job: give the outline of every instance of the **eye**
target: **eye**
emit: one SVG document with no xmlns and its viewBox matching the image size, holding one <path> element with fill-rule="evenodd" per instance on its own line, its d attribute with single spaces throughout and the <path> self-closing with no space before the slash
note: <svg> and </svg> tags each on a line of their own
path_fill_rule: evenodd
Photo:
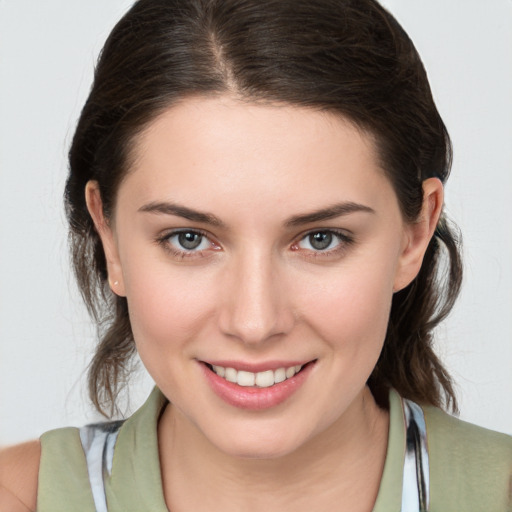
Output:
<svg viewBox="0 0 512 512">
<path fill-rule="evenodd" d="M 337 242 L 336 238 L 332 232 L 324 231 L 313 233 L 306 236 L 301 242 L 305 242 L 310 246 L 307 248 L 312 248 L 320 251 L 329 249 L 333 242 Z"/>
<path fill-rule="evenodd" d="M 200 255 L 203 251 L 212 250 L 218 250 L 219 246 L 210 240 L 206 235 L 199 231 L 191 230 L 179 230 L 167 234 L 157 240 L 165 249 L 171 252 L 174 256 L 181 257 Z"/>
<path fill-rule="evenodd" d="M 317 252 L 327 252 L 336 251 L 344 247 L 354 241 L 350 237 L 343 233 L 331 230 L 318 230 L 307 233 L 305 236 L 292 246 L 292 249 L 296 250 L 300 249 Z"/>
<path fill-rule="evenodd" d="M 177 246 L 181 249 L 184 249 L 188 251 L 206 249 L 208 244 L 205 244 L 207 241 L 206 237 L 200 233 L 191 231 L 185 231 L 174 234 L 169 238 L 169 242 Z M 204 247 L 200 246 L 204 245 Z"/>
</svg>

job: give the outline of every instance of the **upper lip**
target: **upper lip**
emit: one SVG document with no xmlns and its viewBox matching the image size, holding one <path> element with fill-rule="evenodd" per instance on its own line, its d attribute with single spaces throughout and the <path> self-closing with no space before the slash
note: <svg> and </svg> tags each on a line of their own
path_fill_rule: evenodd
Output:
<svg viewBox="0 0 512 512">
<path fill-rule="evenodd" d="M 201 360 L 200 362 L 213 366 L 220 366 L 226 368 L 233 368 L 238 371 L 246 371 L 254 373 L 271 370 L 274 371 L 280 368 L 287 368 L 300 365 L 302 366 L 313 361 L 314 360 L 276 360 L 254 363 L 242 361 L 228 360 Z"/>
</svg>

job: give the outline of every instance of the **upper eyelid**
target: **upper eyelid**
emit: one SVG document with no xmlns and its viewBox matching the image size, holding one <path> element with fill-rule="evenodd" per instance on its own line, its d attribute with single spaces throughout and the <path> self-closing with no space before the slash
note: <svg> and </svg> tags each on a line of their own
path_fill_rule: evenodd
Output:
<svg viewBox="0 0 512 512">
<path fill-rule="evenodd" d="M 308 236 L 317 233 L 323 232 L 332 233 L 342 238 L 353 238 L 354 234 L 349 230 L 337 228 L 329 228 L 321 228 L 309 229 L 295 236 L 293 240 L 301 240 Z"/>
<path fill-rule="evenodd" d="M 210 240 L 216 238 L 206 231 L 199 228 L 172 228 L 170 229 L 161 231 L 163 232 L 157 237 L 160 239 L 167 239 L 175 235 L 182 233 L 195 233 L 205 237 Z"/>
<path fill-rule="evenodd" d="M 292 245 L 292 246 L 298 246 L 300 242 L 301 242 L 310 235 L 319 232 L 326 232 L 333 233 L 338 238 L 338 242 L 335 247 L 323 250 L 318 250 L 306 248 L 298 248 L 298 251 L 301 251 L 304 258 L 322 261 L 328 261 L 335 257 L 340 257 L 346 253 L 356 242 L 355 237 L 351 234 L 344 233 L 343 230 L 339 230 L 332 228 L 330 229 L 316 229 L 307 231 L 301 236 L 296 238 Z"/>
<path fill-rule="evenodd" d="M 330 253 L 333 253 L 347 247 L 348 245 L 352 245 L 355 241 L 355 238 L 353 234 L 344 230 L 333 228 L 329 228 L 323 229 L 317 229 L 309 230 L 300 235 L 296 237 L 292 243 L 292 247 L 293 246 L 297 245 L 309 236 L 316 233 L 331 233 L 338 238 L 338 243 L 335 248 L 324 250 L 314 250 L 302 249 L 306 251 L 312 252 L 319 255 L 323 254 L 326 255 Z"/>
<path fill-rule="evenodd" d="M 163 232 L 162 234 L 154 238 L 157 245 L 163 248 L 166 252 L 171 253 L 174 258 L 178 258 L 181 260 L 189 259 L 192 261 L 199 257 L 206 257 L 208 252 L 208 247 L 201 249 L 194 248 L 190 249 L 185 248 L 173 243 L 170 239 L 182 233 L 194 233 L 199 235 L 208 241 L 211 247 L 219 248 L 218 242 L 212 240 L 210 236 L 201 229 L 179 228 L 174 228 Z M 205 241 L 201 240 L 200 245 Z"/>
<path fill-rule="evenodd" d="M 218 244 L 215 238 L 208 233 L 203 230 L 196 228 L 173 228 L 168 230 L 164 230 L 161 234 L 156 237 L 155 240 L 158 244 L 164 245 L 166 243 L 170 244 L 170 239 L 175 236 L 181 233 L 194 233 L 199 235 L 207 239 L 211 243 Z M 184 248 L 176 249 L 183 252 L 201 252 L 202 250 L 197 251 L 193 250 L 188 250 Z"/>
</svg>

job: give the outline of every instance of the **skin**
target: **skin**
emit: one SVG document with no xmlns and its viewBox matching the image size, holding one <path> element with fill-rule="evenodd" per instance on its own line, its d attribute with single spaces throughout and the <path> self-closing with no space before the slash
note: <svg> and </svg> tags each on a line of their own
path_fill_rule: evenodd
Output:
<svg viewBox="0 0 512 512">
<path fill-rule="evenodd" d="M 40 445 L 39 441 L 31 441 L 11 447 L 3 448 L 0 452 L 0 510 L 12 512 L 27 512 L 36 510 L 38 473 L 40 454 Z"/>
<path fill-rule="evenodd" d="M 214 98 L 189 98 L 165 112 L 140 135 L 134 149 L 133 163 L 119 189 L 113 218 L 105 219 L 97 183 L 89 182 L 85 191 L 88 207 L 104 246 L 111 287 L 116 294 L 127 297 L 134 336 L 140 357 L 159 388 L 170 400 L 159 423 L 158 433 L 164 495 L 170 510 L 267 510 L 372 510 L 377 495 L 386 454 L 389 417 L 376 405 L 366 383 L 382 349 L 393 293 L 407 286 L 417 273 L 442 209 L 443 191 L 438 179 L 424 181 L 424 205 L 417 223 L 404 222 L 394 190 L 379 167 L 371 137 L 338 116 L 288 105 L 255 105 L 228 96 Z M 264 365 L 270 361 L 314 362 L 303 384 L 281 404 L 258 411 L 231 406 L 214 393 L 205 379 L 202 361 L 223 360 Z M 176 229 L 203 235 L 196 250 L 182 248 Z M 327 249 L 318 249 L 311 234 L 332 237 Z M 185 218 L 175 205 L 208 215 Z M 304 216 L 323 210 L 322 219 Z M 340 203 L 337 214 L 324 214 Z"/>
</svg>

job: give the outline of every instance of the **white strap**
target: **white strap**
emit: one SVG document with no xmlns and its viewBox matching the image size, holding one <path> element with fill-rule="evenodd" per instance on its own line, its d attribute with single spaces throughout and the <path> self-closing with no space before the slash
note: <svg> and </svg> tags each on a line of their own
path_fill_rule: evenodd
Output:
<svg viewBox="0 0 512 512">
<path fill-rule="evenodd" d="M 96 512 L 108 512 L 104 484 L 105 471 L 109 475 L 111 474 L 113 461 L 114 449 L 118 434 L 123 421 L 117 421 L 108 423 L 89 425 L 82 427 L 79 432 L 82 445 L 85 454 L 91 488 L 95 505 Z"/>
<path fill-rule="evenodd" d="M 426 425 L 423 410 L 415 403 L 407 399 L 403 399 L 404 418 L 406 430 L 406 445 L 403 476 L 402 503 L 401 512 L 427 512 L 429 508 L 429 459 L 427 441 Z"/>
</svg>

